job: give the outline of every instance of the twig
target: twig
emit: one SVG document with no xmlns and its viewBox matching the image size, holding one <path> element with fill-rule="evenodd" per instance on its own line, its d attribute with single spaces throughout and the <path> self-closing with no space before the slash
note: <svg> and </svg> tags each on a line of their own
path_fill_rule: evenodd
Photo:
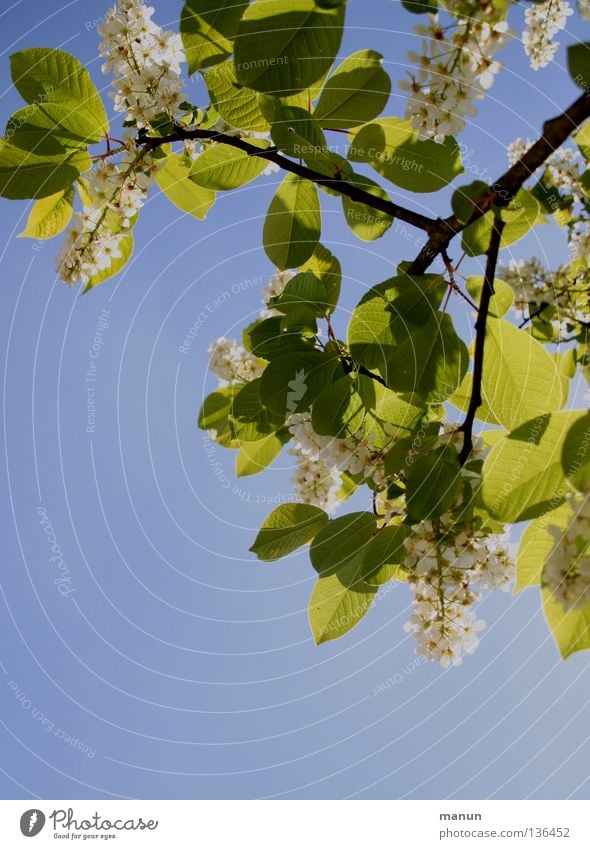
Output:
<svg viewBox="0 0 590 849">
<path fill-rule="evenodd" d="M 590 117 L 590 93 L 585 92 L 559 116 L 545 122 L 542 135 L 525 153 L 521 158 L 502 175 L 478 198 L 474 200 L 474 210 L 468 221 L 464 222 L 453 215 L 445 219 L 440 219 L 427 242 L 409 268 L 407 273 L 416 275 L 424 273 L 439 253 L 447 247 L 452 238 L 470 224 L 477 220 L 494 206 L 505 206 L 513 198 L 524 183 L 548 158 L 557 149 L 564 143 L 574 130 Z"/>
<path fill-rule="evenodd" d="M 550 304 L 546 303 L 542 303 L 539 307 L 519 324 L 518 327 L 520 329 L 524 328 L 530 321 L 541 314 Z"/>
<path fill-rule="evenodd" d="M 215 141 L 238 149 L 249 155 L 275 163 L 282 169 L 322 186 L 329 188 L 354 201 L 383 212 L 427 232 L 430 236 L 438 225 L 436 219 L 424 215 L 372 194 L 357 186 L 344 180 L 340 176 L 330 177 L 291 160 L 273 148 L 260 148 L 237 136 L 231 136 L 212 130 L 197 129 L 189 130 L 177 126 L 174 132 L 166 136 L 156 137 L 140 134 L 137 139 L 137 144 L 145 144 L 150 149 L 176 142 L 190 140 L 206 140 Z"/>
<path fill-rule="evenodd" d="M 482 384 L 486 328 L 490 302 L 494 292 L 494 282 L 502 233 L 505 224 L 499 210 L 495 212 L 487 255 L 487 260 L 478 313 L 475 326 L 476 332 L 472 389 L 467 414 L 461 428 L 464 437 L 462 448 L 459 455 L 459 462 L 463 465 L 471 453 L 473 446 L 473 426 L 476 413 L 482 402 Z"/>
</svg>

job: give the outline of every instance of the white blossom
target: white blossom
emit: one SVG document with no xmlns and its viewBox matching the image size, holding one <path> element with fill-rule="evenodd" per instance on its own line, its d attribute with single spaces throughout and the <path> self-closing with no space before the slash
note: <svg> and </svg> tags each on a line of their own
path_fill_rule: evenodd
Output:
<svg viewBox="0 0 590 849">
<path fill-rule="evenodd" d="M 115 111 L 126 112 L 126 119 L 135 122 L 138 127 L 149 127 L 154 118 L 162 113 L 173 115 L 178 111 L 182 99 L 181 65 L 185 60 L 181 37 L 172 31 L 164 30 L 151 20 L 155 8 L 146 5 L 140 0 L 117 0 L 117 5 L 107 13 L 105 21 L 98 29 L 102 39 L 99 50 L 104 59 L 103 73 L 113 72 L 117 77 L 113 80 Z"/>
<path fill-rule="evenodd" d="M 222 386 L 226 386 L 236 383 L 246 383 L 260 377 L 264 368 L 264 364 L 250 353 L 234 339 L 221 337 L 209 345 L 208 351 L 210 355 L 209 370 L 217 376 Z"/>
<path fill-rule="evenodd" d="M 442 143 L 447 135 L 455 135 L 465 127 L 465 116 L 473 117 L 478 113 L 473 101 L 481 99 L 493 83 L 495 75 L 502 66 L 491 57 L 506 43 L 509 27 L 490 3 L 477 0 L 471 3 L 447 4 L 454 13 L 461 12 L 462 17 L 453 28 L 441 26 L 437 15 L 429 15 L 428 26 L 420 24 L 413 28 L 416 34 L 422 36 L 422 52 L 409 51 L 408 58 L 419 69 L 409 74 L 410 80 L 400 82 L 400 88 L 410 93 L 405 116 L 421 134 Z"/>
<path fill-rule="evenodd" d="M 412 573 L 410 584 L 414 594 L 412 605 L 413 612 L 404 629 L 416 639 L 418 654 L 439 662 L 444 667 L 460 664 L 464 655 L 473 653 L 479 643 L 478 633 L 486 626 L 473 609 L 480 596 L 476 589 L 508 589 L 514 578 L 514 566 L 507 549 L 498 537 L 478 530 L 469 522 L 454 524 L 450 515 L 446 514 L 436 522 L 425 520 L 412 527 L 412 535 L 404 542 L 407 553 L 404 564 Z"/>
<path fill-rule="evenodd" d="M 557 32 L 565 28 L 567 17 L 573 14 L 573 10 L 566 0 L 548 0 L 543 3 L 533 3 L 526 9 L 525 14 L 526 27 L 522 35 L 522 41 L 525 52 L 529 57 L 531 68 L 535 70 L 545 67 L 552 61 L 559 46 L 559 42 L 555 41 L 553 37 Z"/>
</svg>

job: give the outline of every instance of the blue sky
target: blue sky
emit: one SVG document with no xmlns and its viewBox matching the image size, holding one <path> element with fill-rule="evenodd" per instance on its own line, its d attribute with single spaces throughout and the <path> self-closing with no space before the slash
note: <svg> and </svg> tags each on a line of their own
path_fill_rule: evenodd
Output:
<svg viewBox="0 0 590 849">
<path fill-rule="evenodd" d="M 262 476 L 235 480 L 232 453 L 206 444 L 194 421 L 203 396 L 215 385 L 206 372 L 208 342 L 221 335 L 236 335 L 260 310 L 260 287 L 273 270 L 261 247 L 262 221 L 278 178 L 275 174 L 219 199 L 204 223 L 182 216 L 155 190 L 136 227 L 136 256 L 123 275 L 82 299 L 54 278 L 57 241 L 40 244 L 14 238 L 24 225 L 28 204 L 1 200 L 3 417 L 7 459 L 1 498 L 5 525 L 0 607 L 0 791 L 3 797 L 282 798 L 555 798 L 588 796 L 588 656 L 580 655 L 562 663 L 541 614 L 536 590 L 512 597 L 497 592 L 481 605 L 488 625 L 480 649 L 459 668 L 446 671 L 415 659 L 413 642 L 401 628 L 408 615 L 409 589 L 391 585 L 357 629 L 345 638 L 316 648 L 308 630 L 306 607 L 314 575 L 305 551 L 268 566 L 246 552 L 258 527 L 278 499 L 289 499 L 289 457 L 282 457 Z M 506 168 L 505 147 L 516 136 L 534 137 L 542 123 L 578 95 L 566 72 L 563 45 L 554 66 L 543 72 L 530 72 L 519 42 L 504 51 L 505 70 L 461 139 L 470 168 L 497 176 Z M 99 88 L 104 86 L 93 21 L 104 13 L 103 3 L 20 0 L 2 11 L 2 113 L 6 119 L 21 103 L 8 74 L 8 54 L 28 45 L 62 46 L 86 62 Z M 411 230 L 395 226 L 377 243 L 358 242 L 343 223 L 339 200 L 324 196 L 323 241 L 342 259 L 344 282 L 339 328 L 365 289 L 391 275 L 396 264 L 416 253 Z M 403 74 L 411 27 L 419 20 L 389 0 L 351 1 L 342 56 L 361 48 L 381 50 L 395 85 L 387 114 L 403 115 L 404 101 L 395 84 Z M 534 253 L 553 264 L 564 258 L 565 237 L 548 224 L 514 247 L 514 257 Z M 448 209 L 450 191 L 408 199 L 415 208 L 439 215 Z M 87 376 L 93 362 L 97 428 L 87 433 Z M 158 23 L 175 26 L 181 3 L 154 0 Z M 67 575 L 49 560 L 48 522 L 67 563 Z M 575 17 L 561 44 L 590 37 L 590 27 Z M 178 350 L 203 309 L 208 316 L 186 353 Z M 468 339 L 473 319 L 457 307 L 456 319 Z M 404 202 L 404 193 L 388 185 L 392 199 Z"/>
</svg>

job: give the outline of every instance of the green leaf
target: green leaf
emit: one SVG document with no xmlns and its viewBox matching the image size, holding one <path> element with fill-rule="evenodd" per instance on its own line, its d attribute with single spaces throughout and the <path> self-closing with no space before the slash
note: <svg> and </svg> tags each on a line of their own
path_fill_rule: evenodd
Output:
<svg viewBox="0 0 590 849">
<path fill-rule="evenodd" d="M 340 581 L 351 586 L 360 579 L 366 577 L 363 564 L 364 550 L 377 532 L 376 516 L 368 512 L 355 512 L 330 520 L 315 537 L 310 549 L 311 563 L 320 575 L 338 574 Z"/>
<path fill-rule="evenodd" d="M 229 60 L 210 69 L 203 74 L 213 104 L 218 113 L 229 125 L 243 130 L 259 132 L 265 132 L 269 130 L 269 123 L 264 116 L 259 107 L 257 92 L 238 85 L 233 61 Z"/>
<path fill-rule="evenodd" d="M 453 456 L 453 452 L 445 448 L 423 456 L 419 456 L 411 466 L 406 479 L 406 498 L 409 515 L 414 519 L 419 520 L 435 518 L 448 510 L 456 500 L 462 490 L 462 481 L 457 455 Z"/>
<path fill-rule="evenodd" d="M 482 379 L 483 393 L 490 410 L 498 422 L 509 430 L 534 417 L 560 409 L 564 403 L 562 385 L 555 362 L 543 346 L 526 333 L 503 319 L 489 318 L 487 322 Z"/>
<path fill-rule="evenodd" d="M 561 604 L 553 598 L 549 590 L 543 590 L 543 603 L 545 615 L 558 647 L 562 658 L 566 659 L 576 652 L 590 648 L 590 604 L 578 609 L 565 611 Z"/>
<path fill-rule="evenodd" d="M 355 361 L 369 368 L 386 369 L 388 360 L 396 345 L 405 339 L 412 328 L 418 327 L 435 315 L 447 288 L 441 275 L 427 275 L 411 277 L 403 272 L 368 290 L 352 314 L 348 329 L 348 347 Z"/>
<path fill-rule="evenodd" d="M 565 438 L 563 445 L 561 462 L 563 470 L 566 476 L 579 491 L 584 493 L 590 491 L 590 412 L 572 424 Z"/>
<path fill-rule="evenodd" d="M 372 241 L 384 235 L 394 221 L 392 216 L 363 203 L 355 202 L 346 196 L 342 196 L 343 208 L 346 222 L 358 238 L 364 241 Z M 389 200 L 387 193 L 377 184 L 368 178 L 354 173 L 347 181 L 375 196 L 383 200 Z"/>
<path fill-rule="evenodd" d="M 298 106 L 285 105 L 276 110 L 271 129 L 271 136 L 275 145 L 287 155 L 296 158 L 304 159 L 310 167 L 314 167 L 316 160 L 325 156 L 328 149 L 326 140 L 318 122 L 307 110 Z"/>
<path fill-rule="evenodd" d="M 364 430 L 366 435 L 371 437 L 373 446 L 378 450 L 382 449 L 389 445 L 393 439 L 397 440 L 409 434 L 424 414 L 424 407 L 420 405 L 416 396 L 407 397 L 396 393 L 376 382 L 371 382 L 375 395 L 375 406 L 367 412 L 364 422 Z"/>
<path fill-rule="evenodd" d="M 236 460 L 236 476 L 241 477 L 257 474 L 269 466 L 280 453 L 281 449 L 291 436 L 287 429 L 272 434 L 256 442 L 244 444 L 240 447 Z"/>
<path fill-rule="evenodd" d="M 485 460 L 482 475 L 482 496 L 484 504 L 492 516 L 504 522 L 514 522 L 534 518 L 559 506 L 564 500 L 569 488 L 561 462 L 564 441 L 572 425 L 585 414 L 581 411 L 567 411 L 542 415 L 519 426 L 516 430 L 499 440 Z"/>
<path fill-rule="evenodd" d="M 473 201 L 479 197 L 489 188 L 487 184 L 482 181 L 477 180 L 469 184 L 461 186 L 454 191 L 451 200 L 451 204 L 453 212 L 458 219 L 463 223 L 467 223 L 475 211 L 476 207 Z"/>
<path fill-rule="evenodd" d="M 44 198 L 68 189 L 82 172 L 91 168 L 93 162 L 85 151 L 72 150 L 64 151 L 60 154 L 51 157 L 38 155 L 15 147 L 0 138 L 0 196 L 11 199 Z"/>
<path fill-rule="evenodd" d="M 438 313 L 411 334 L 392 351 L 387 363 L 386 383 L 394 391 L 411 394 L 415 392 L 425 401 L 432 403 L 440 403 L 453 394 L 460 384 L 467 370 L 469 359 L 467 348 L 455 332 L 450 315 Z"/>
<path fill-rule="evenodd" d="M 198 185 L 212 190 L 227 191 L 244 185 L 258 177 L 266 167 L 267 163 L 264 158 L 257 156 L 252 156 L 241 150 L 224 144 L 218 143 L 207 147 L 193 162 L 188 178 Z M 266 140 L 254 139 L 248 139 L 249 143 L 263 150 L 268 148 L 269 144 Z"/>
<path fill-rule="evenodd" d="M 498 278 L 494 278 L 494 294 L 490 301 L 489 316 L 499 318 L 506 314 L 511 307 L 514 301 L 514 293 L 513 288 Z M 466 287 L 469 293 L 476 304 L 479 304 L 483 288 L 484 276 L 469 276 L 466 281 Z"/>
<path fill-rule="evenodd" d="M 403 565 L 407 553 L 404 543 L 410 533 L 410 529 L 405 525 L 390 525 L 379 530 L 364 549 L 363 565 L 367 583 L 379 586 L 393 579 L 407 581 L 409 572 Z"/>
<path fill-rule="evenodd" d="M 351 161 L 368 163 L 379 173 L 396 185 L 414 192 L 434 192 L 444 187 L 463 171 L 459 148 L 453 137 L 447 136 L 443 144 L 429 140 L 420 140 L 419 136 L 408 121 L 396 118 L 384 118 L 364 125 L 351 133 L 351 144 L 348 157 Z"/>
<path fill-rule="evenodd" d="M 280 270 L 302 266 L 313 254 L 319 241 L 321 230 L 321 218 L 320 207 L 316 188 L 314 184 L 295 175 L 289 173 L 281 183 L 269 207 L 264 225 L 263 236 L 264 247 L 268 257 Z"/>
<path fill-rule="evenodd" d="M 239 83 L 262 92 L 280 95 L 301 91 L 319 80 L 331 65 L 340 45 L 344 21 L 344 6 L 325 9 L 320 7 L 312 0 L 257 0 L 248 6 L 241 20 L 235 45 L 235 64 Z"/>
<path fill-rule="evenodd" d="M 10 56 L 11 75 L 16 88 L 27 103 L 34 107 L 31 122 L 34 126 L 39 115 L 55 126 L 56 134 L 78 146 L 97 142 L 108 132 L 109 122 L 100 96 L 87 71 L 76 58 L 63 51 L 51 48 L 27 48 Z"/>
<path fill-rule="evenodd" d="M 355 378 L 351 375 L 346 375 L 325 388 L 314 402 L 312 413 L 312 427 L 317 434 L 345 438 L 354 434 L 362 427 L 370 400 L 366 397 L 372 393 L 373 404 L 375 396 L 370 378 Z"/>
<path fill-rule="evenodd" d="M 280 506 L 271 512 L 263 524 L 250 550 L 262 561 L 273 561 L 289 554 L 312 540 L 328 521 L 328 516 L 323 510 L 311 505 L 295 503 L 288 503 Z"/>
<path fill-rule="evenodd" d="M 120 257 L 112 259 L 110 266 L 99 271 L 91 277 L 84 287 L 82 294 L 85 294 L 107 280 L 119 273 L 129 261 L 133 252 L 134 244 L 133 236 L 131 232 L 126 232 L 123 236 L 119 244 L 119 249 L 121 253 Z"/>
<path fill-rule="evenodd" d="M 237 32 L 242 13 L 248 4 L 239 0 L 187 0 L 183 6 L 180 22 L 180 30 L 189 68 L 189 75 L 201 69 L 221 62 L 233 52 L 233 40 Z"/>
<path fill-rule="evenodd" d="M 62 232 L 67 226 L 73 213 L 73 203 L 75 195 L 75 188 L 71 187 L 53 195 L 37 200 L 33 205 L 24 230 L 17 236 L 43 240 L 51 238 Z"/>
<path fill-rule="evenodd" d="M 156 174 L 156 182 L 161 190 L 176 207 L 200 220 L 205 219 L 207 212 L 214 203 L 216 196 L 215 192 L 199 185 L 189 178 L 191 166 L 182 155 L 172 154 L 166 158 L 164 163 L 158 170 Z"/>
<path fill-rule="evenodd" d="M 438 7 L 438 0 L 401 0 L 403 6 L 407 11 L 418 14 L 429 13 L 436 14 Z"/>
<path fill-rule="evenodd" d="M 299 326 L 310 327 L 314 333 L 318 330 L 316 319 L 324 316 L 329 309 L 329 305 L 324 285 L 320 279 L 311 271 L 306 271 L 298 274 L 287 283 L 282 293 L 269 301 L 269 305 L 278 310 L 286 317 L 281 326 L 295 327 Z"/>
<path fill-rule="evenodd" d="M 521 189 L 509 206 L 502 210 L 501 215 L 505 223 L 500 244 L 501 249 L 520 240 L 535 225 L 546 221 L 540 207 L 539 203 L 532 193 L 525 189 Z M 484 255 L 488 248 L 492 231 L 494 215 L 494 211 L 489 211 L 463 230 L 462 243 L 463 250 L 470 256 Z"/>
<path fill-rule="evenodd" d="M 274 416 L 261 401 L 261 377 L 244 385 L 234 397 L 229 419 L 234 437 L 241 443 L 257 442 L 274 433 L 284 424 L 284 418 Z"/>
<path fill-rule="evenodd" d="M 582 154 L 586 160 L 590 160 L 590 121 L 587 121 L 577 133 L 573 136 L 573 140 L 578 146 Z"/>
<path fill-rule="evenodd" d="M 455 406 L 459 410 L 466 413 L 468 410 L 471 398 L 473 383 L 473 372 L 468 372 L 464 377 L 459 387 L 447 401 Z M 482 390 L 482 404 L 477 408 L 476 415 L 476 419 L 494 425 L 501 424 L 492 411 L 489 406 L 488 399 Z"/>
<path fill-rule="evenodd" d="M 517 577 L 514 592 L 516 593 L 527 587 L 540 586 L 545 561 L 555 545 L 555 539 L 549 531 L 551 525 L 565 530 L 571 518 L 571 507 L 565 503 L 555 509 L 531 521 L 524 532 L 520 542 L 516 564 Z"/>
<path fill-rule="evenodd" d="M 334 371 L 339 363 L 338 359 L 323 352 L 314 350 L 309 352 L 287 354 L 272 360 L 266 368 L 260 380 L 260 400 L 278 417 L 284 417 L 289 413 L 305 411 L 317 397 L 326 385 L 331 382 Z"/>
<path fill-rule="evenodd" d="M 350 586 L 342 583 L 337 573 L 324 576 L 319 576 L 314 586 L 309 604 L 309 621 L 316 644 L 339 638 L 352 629 L 364 616 L 372 604 L 378 588 L 363 581 L 358 581 Z"/>
<path fill-rule="evenodd" d="M 338 259 L 326 248 L 322 244 L 318 243 L 311 257 L 300 267 L 300 271 L 312 271 L 323 283 L 329 305 L 329 312 L 333 312 L 338 302 L 342 278 L 341 265 Z"/>
<path fill-rule="evenodd" d="M 567 55 L 568 67 L 569 73 L 576 84 L 585 91 L 587 92 L 590 86 L 590 42 L 573 44 L 568 47 Z"/>
<path fill-rule="evenodd" d="M 231 431 L 229 420 L 233 403 L 233 399 L 242 387 L 239 385 L 217 389 L 206 397 L 201 407 L 198 418 L 198 425 L 200 429 L 216 432 L 210 437 L 226 447 L 238 447 L 239 443 L 235 441 Z"/>
<path fill-rule="evenodd" d="M 302 353 L 309 352 L 314 350 L 312 341 L 304 337 L 299 330 L 283 330 L 281 316 L 273 316 L 266 319 L 255 321 L 245 332 L 247 336 L 247 347 L 255 356 L 270 360 L 283 356 L 288 353 Z"/>
<path fill-rule="evenodd" d="M 388 101 L 391 90 L 391 80 L 382 67 L 383 55 L 372 50 L 361 50 L 346 58 L 331 74 L 322 91 L 314 112 L 314 117 L 325 129 L 347 129 L 371 121 L 380 114 Z"/>
</svg>

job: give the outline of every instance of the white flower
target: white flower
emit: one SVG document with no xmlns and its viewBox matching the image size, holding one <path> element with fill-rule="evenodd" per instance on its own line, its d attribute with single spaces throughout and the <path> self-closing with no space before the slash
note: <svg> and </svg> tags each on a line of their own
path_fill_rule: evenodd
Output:
<svg viewBox="0 0 590 849">
<path fill-rule="evenodd" d="M 579 609 L 590 603 L 590 495 L 584 496 L 578 494 L 567 497 L 571 513 L 570 520 L 565 531 L 555 526 L 548 528 L 554 539 L 554 546 L 545 562 L 543 570 L 542 583 L 551 593 L 554 599 L 560 603 L 565 610 Z"/>
<path fill-rule="evenodd" d="M 573 10 L 565 0 L 549 0 L 543 3 L 532 3 L 525 11 L 526 28 L 521 36 L 525 52 L 529 57 L 531 68 L 537 70 L 546 66 L 552 61 L 560 44 L 552 38 L 558 31 L 564 29 L 566 25 L 566 18 L 573 14 Z"/>
<path fill-rule="evenodd" d="M 487 590 L 508 589 L 514 577 L 514 565 L 506 548 L 497 536 L 485 534 L 477 530 L 467 521 L 454 526 L 449 516 L 442 516 L 437 529 L 432 521 L 426 520 L 412 527 L 413 534 L 405 542 L 407 554 L 403 564 L 414 573 L 409 583 L 414 591 L 413 613 L 404 629 L 418 642 L 417 653 L 440 663 L 443 667 L 460 664 L 464 655 L 474 652 L 479 642 L 478 634 L 486 623 L 478 619 L 472 607 L 480 598 L 474 587 Z"/>
<path fill-rule="evenodd" d="M 261 312 L 261 317 L 266 318 L 280 314 L 279 311 L 268 307 L 268 303 L 271 298 L 278 297 L 283 291 L 288 282 L 295 276 L 295 271 L 287 270 L 282 271 L 278 270 L 276 274 L 272 276 L 262 290 L 263 295 L 262 302 L 265 307 Z"/>
<path fill-rule="evenodd" d="M 181 65 L 185 60 L 181 37 L 172 31 L 163 30 L 151 20 L 154 9 L 136 0 L 118 0 L 117 5 L 107 13 L 105 23 L 98 28 L 103 40 L 100 45 L 100 52 L 104 59 L 103 71 L 118 74 L 113 84 L 116 91 L 113 96 L 115 111 L 126 112 L 126 119 L 135 122 L 138 127 L 149 127 L 152 120 L 161 113 L 175 115 L 182 99 Z"/>
<path fill-rule="evenodd" d="M 455 135 L 465 127 L 465 117 L 473 117 L 478 113 L 473 101 L 480 99 L 492 85 L 501 65 L 491 57 L 506 43 L 508 31 L 506 23 L 490 3 L 464 3 L 446 2 L 447 9 L 461 18 L 454 28 L 440 26 L 437 15 L 429 15 L 429 26 L 419 24 L 413 30 L 423 37 L 421 55 L 412 50 L 408 54 L 409 60 L 418 66 L 418 70 L 410 74 L 410 80 L 400 82 L 400 89 L 410 92 L 405 116 L 420 133 L 442 143 L 447 135 Z"/>
<path fill-rule="evenodd" d="M 208 351 L 210 355 L 209 370 L 217 376 L 222 387 L 236 383 L 245 383 L 260 377 L 264 368 L 263 363 L 251 354 L 235 340 L 221 337 L 209 345 Z"/>
</svg>

